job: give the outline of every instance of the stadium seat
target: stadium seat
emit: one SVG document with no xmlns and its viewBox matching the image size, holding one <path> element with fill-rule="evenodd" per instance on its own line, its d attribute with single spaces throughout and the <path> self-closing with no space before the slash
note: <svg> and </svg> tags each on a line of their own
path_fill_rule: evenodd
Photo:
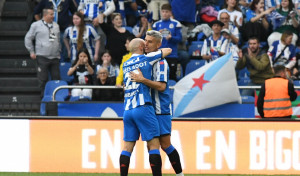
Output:
<svg viewBox="0 0 300 176">
<path fill-rule="evenodd" d="M 69 100 L 70 101 L 74 102 L 75 101 L 89 101 L 92 99 L 90 97 L 84 96 L 71 96 Z"/>
<path fill-rule="evenodd" d="M 300 53 L 300 47 L 296 47 L 295 53 Z"/>
<path fill-rule="evenodd" d="M 67 82 L 68 84 L 72 84 L 74 78 L 73 74 L 72 76 L 68 76 L 67 73 L 70 67 L 71 67 L 71 63 L 69 62 L 61 62 L 60 65 L 60 72 L 61 80 L 63 80 Z"/>
<path fill-rule="evenodd" d="M 205 60 L 190 60 L 186 67 L 185 74 L 185 76 L 188 74 L 201 67 L 204 65 L 205 65 Z"/>
<path fill-rule="evenodd" d="M 195 57 L 200 58 L 201 54 L 201 50 L 203 45 L 203 41 L 193 41 L 189 47 L 189 51 L 188 51 L 190 56 L 193 57 Z"/>
<path fill-rule="evenodd" d="M 202 41 L 204 37 L 205 36 L 203 32 L 199 32 L 197 36 L 197 41 Z"/>
<path fill-rule="evenodd" d="M 245 67 L 244 69 L 240 70 L 238 70 L 238 79 L 249 78 L 250 76 L 250 74 L 247 68 Z"/>
<path fill-rule="evenodd" d="M 129 26 L 127 26 L 123 27 L 131 33 L 133 33 L 133 28 Z"/>
<path fill-rule="evenodd" d="M 46 106 L 45 102 L 49 102 L 52 101 L 52 95 L 55 89 L 60 86 L 67 85 L 68 85 L 66 81 L 60 80 L 52 80 L 47 82 L 45 87 L 44 94 L 40 108 L 40 115 L 45 116 L 46 114 Z M 55 100 L 58 101 L 63 101 L 68 97 L 69 93 L 68 89 L 60 89 L 62 90 L 58 90 L 55 96 Z"/>
<path fill-rule="evenodd" d="M 300 80 L 294 80 L 293 82 L 295 86 L 300 86 Z"/>
<path fill-rule="evenodd" d="M 248 85 L 251 81 L 251 79 L 247 77 L 243 78 L 240 78 L 238 81 L 238 86 L 244 86 Z"/>
</svg>

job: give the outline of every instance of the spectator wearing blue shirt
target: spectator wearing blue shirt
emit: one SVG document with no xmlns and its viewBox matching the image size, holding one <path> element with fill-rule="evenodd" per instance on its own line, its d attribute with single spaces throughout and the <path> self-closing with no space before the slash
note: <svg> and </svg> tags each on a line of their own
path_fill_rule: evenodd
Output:
<svg viewBox="0 0 300 176">
<path fill-rule="evenodd" d="M 195 24 L 196 8 L 196 4 L 195 0 L 184 0 L 186 1 L 178 0 L 172 0 L 171 2 L 172 10 L 174 17 L 177 20 L 181 23 L 187 26 L 192 26 Z M 185 8 L 182 8 L 183 7 Z"/>
<path fill-rule="evenodd" d="M 171 20 L 172 12 L 172 8 L 170 4 L 164 4 L 161 9 L 161 17 L 162 19 L 158 21 L 153 24 L 153 30 L 159 31 L 162 34 L 163 38 L 161 47 L 164 48 L 168 47 L 172 48 L 172 52 L 166 59 L 169 65 L 170 69 L 170 79 L 175 80 L 176 80 L 176 76 L 178 57 L 178 52 L 177 46 L 179 42 L 181 42 L 182 38 L 181 27 L 181 23 L 176 20 L 172 19 Z"/>
</svg>

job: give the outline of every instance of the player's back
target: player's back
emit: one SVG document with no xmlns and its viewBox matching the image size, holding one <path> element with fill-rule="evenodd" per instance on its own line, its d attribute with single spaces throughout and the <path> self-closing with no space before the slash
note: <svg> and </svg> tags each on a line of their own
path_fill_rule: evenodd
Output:
<svg viewBox="0 0 300 176">
<path fill-rule="evenodd" d="M 145 56 L 146 55 L 141 55 L 133 54 L 130 59 L 123 63 L 123 75 L 125 86 L 124 102 L 125 106 L 125 110 L 127 110 L 138 107 L 139 106 L 147 104 L 147 103 L 152 104 L 150 89 L 149 87 L 141 83 L 136 82 L 132 82 L 130 76 L 130 72 L 137 70 L 139 68 L 146 79 L 151 79 L 152 75 L 152 67 L 154 63 L 161 59 L 161 53 L 159 50 L 158 52 L 154 52 Z"/>
</svg>

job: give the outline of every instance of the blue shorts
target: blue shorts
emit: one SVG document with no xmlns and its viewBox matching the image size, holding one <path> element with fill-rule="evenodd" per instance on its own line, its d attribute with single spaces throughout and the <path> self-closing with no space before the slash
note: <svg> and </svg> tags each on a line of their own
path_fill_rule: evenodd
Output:
<svg viewBox="0 0 300 176">
<path fill-rule="evenodd" d="M 124 131 L 124 136 L 123 140 L 126 141 L 135 141 L 139 139 L 139 138 L 140 133 L 143 141 L 148 141 L 154 138 L 154 137 L 158 137 L 160 136 L 159 131 L 159 125 L 158 121 L 154 112 L 154 109 L 152 105 L 145 105 L 137 107 L 136 108 L 124 111 L 123 117 Z"/>
<path fill-rule="evenodd" d="M 171 125 L 172 127 L 171 122 L 172 116 L 170 115 L 161 115 L 157 114 L 156 116 L 158 120 L 160 129 L 160 136 L 168 134 L 171 134 Z"/>
</svg>

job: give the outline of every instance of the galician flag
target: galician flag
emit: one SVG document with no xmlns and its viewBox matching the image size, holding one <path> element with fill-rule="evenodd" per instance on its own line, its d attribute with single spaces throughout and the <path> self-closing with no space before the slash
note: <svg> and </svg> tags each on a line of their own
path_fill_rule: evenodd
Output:
<svg viewBox="0 0 300 176">
<path fill-rule="evenodd" d="M 174 117 L 178 117 L 182 115 L 201 110 L 213 107 L 227 103 L 232 102 L 241 102 L 241 99 L 236 79 L 235 71 L 234 67 L 234 63 L 230 53 L 229 53 L 207 64 L 192 72 L 180 80 L 174 87 L 174 94 L 173 98 L 174 106 Z"/>
</svg>

